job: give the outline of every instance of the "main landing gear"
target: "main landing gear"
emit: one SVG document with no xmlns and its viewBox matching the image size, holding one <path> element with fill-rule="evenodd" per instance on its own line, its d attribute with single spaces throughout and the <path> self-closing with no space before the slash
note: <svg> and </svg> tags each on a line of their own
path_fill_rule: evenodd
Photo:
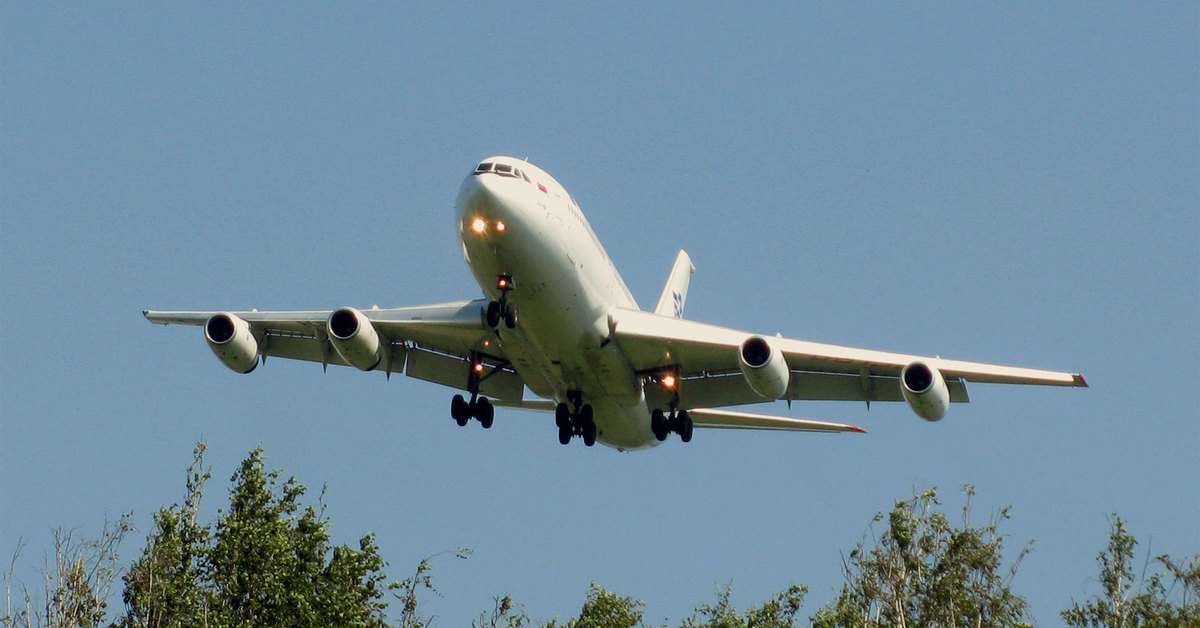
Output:
<svg viewBox="0 0 1200 628">
<path fill-rule="evenodd" d="M 489 327 L 497 328 L 502 320 L 507 328 L 511 329 L 515 328 L 519 320 L 519 311 L 517 305 L 509 302 L 507 298 L 509 293 L 514 287 L 512 278 L 506 275 L 502 275 L 497 278 L 497 286 L 501 293 L 501 298 L 497 301 L 489 302 L 486 312 L 486 322 Z"/>
<path fill-rule="evenodd" d="M 657 440 L 664 441 L 672 431 L 679 434 L 682 441 L 686 443 L 692 439 L 693 431 L 693 422 L 685 409 L 677 411 L 672 407 L 669 417 L 661 408 L 653 410 L 651 418 L 651 428 Z"/>
<path fill-rule="evenodd" d="M 589 404 L 582 404 L 582 395 L 576 391 L 568 392 L 568 398 L 572 405 L 561 402 L 557 404 L 555 414 L 555 421 L 559 431 L 559 442 L 564 445 L 568 444 L 573 436 L 578 435 L 582 436 L 585 445 L 591 447 L 596 443 L 597 431 L 593 416 L 593 407 Z"/>
<path fill-rule="evenodd" d="M 466 426 L 470 419 L 474 418 L 479 420 L 483 428 L 487 429 L 492 426 L 494 419 L 494 408 L 487 398 L 473 394 L 470 402 L 466 401 L 462 394 L 457 394 L 452 398 L 451 407 L 451 416 L 459 426 Z"/>
<path fill-rule="evenodd" d="M 485 368 L 483 362 L 479 360 L 477 356 L 473 356 L 468 377 L 467 388 L 471 396 L 469 403 L 460 393 L 453 396 L 451 404 L 451 415 L 460 427 L 465 427 L 472 417 L 478 420 L 486 430 L 492 426 L 494 419 L 494 407 L 488 399 L 479 395 L 480 381 L 487 376 L 483 375 Z"/>
</svg>

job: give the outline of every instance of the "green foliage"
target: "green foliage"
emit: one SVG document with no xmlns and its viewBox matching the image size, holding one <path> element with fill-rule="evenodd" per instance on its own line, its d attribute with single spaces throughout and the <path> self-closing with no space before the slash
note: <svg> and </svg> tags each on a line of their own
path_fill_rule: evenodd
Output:
<svg viewBox="0 0 1200 628">
<path fill-rule="evenodd" d="M 118 547 L 126 535 L 134 529 L 127 513 L 115 521 L 106 521 L 100 536 L 96 538 L 79 538 L 74 532 L 58 529 L 54 531 L 54 556 L 52 569 L 45 573 L 44 598 L 36 601 L 28 589 L 16 582 L 12 568 L 4 577 L 6 592 L 6 608 L 0 616 L 0 624 L 13 628 L 28 628 L 36 625 L 51 628 L 89 628 L 103 625 L 105 620 L 107 600 L 118 571 Z M 18 608 L 14 610 L 12 606 L 12 589 L 15 583 L 20 590 Z M 14 565 L 20 551 L 13 558 Z"/>
<path fill-rule="evenodd" d="M 125 577 L 126 614 L 116 622 L 120 627 L 161 626 L 385 626 L 384 564 L 372 535 L 363 536 L 356 549 L 346 546 L 330 547 L 329 524 L 323 509 L 299 504 L 306 489 L 292 478 L 280 484 L 278 471 L 264 472 L 262 448 L 254 449 L 233 475 L 229 511 L 220 513 L 214 525 L 202 526 L 196 522 L 203 486 L 210 475 L 203 463 L 204 445 L 197 446 L 189 472 L 184 506 L 164 507 L 155 516 L 155 528 L 141 557 L 130 568 Z"/>
<path fill-rule="evenodd" d="M 715 604 L 702 606 L 696 609 L 695 614 L 683 624 L 684 628 L 793 628 L 796 624 L 796 616 L 803 604 L 808 588 L 801 585 L 795 585 L 758 607 L 752 607 L 744 613 L 739 613 L 730 601 L 731 584 L 718 591 L 718 598 Z"/>
<path fill-rule="evenodd" d="M 433 585 L 432 580 L 432 562 L 434 558 L 450 552 L 443 552 L 424 559 L 420 562 L 413 575 L 401 582 L 389 585 L 394 597 L 400 601 L 401 607 L 401 614 L 398 626 L 402 628 L 426 628 L 433 623 L 433 618 L 424 616 L 419 613 L 419 591 L 429 591 L 439 596 L 441 595 Z M 466 548 L 460 548 L 451 553 L 457 558 L 464 560 L 471 554 L 471 550 Z"/>
<path fill-rule="evenodd" d="M 836 600 L 818 611 L 812 624 L 819 628 L 853 627 L 1016 626 L 1029 626 L 1026 600 L 1010 590 L 1010 584 L 1022 559 L 1031 547 L 1025 546 L 1007 570 L 1001 568 L 1004 535 L 998 532 L 998 522 L 1008 518 L 1010 508 L 1006 507 L 980 528 L 969 524 L 972 488 L 969 484 L 964 490 L 968 498 L 962 513 L 962 527 L 954 527 L 937 508 L 940 504 L 933 489 L 915 495 L 910 499 L 898 502 L 887 517 L 888 527 L 869 549 L 860 541 L 844 564 L 845 583 Z M 874 521 L 883 521 L 881 512 Z"/>
<path fill-rule="evenodd" d="M 1184 564 L 1178 564 L 1167 555 L 1158 556 L 1153 561 L 1167 569 L 1169 576 L 1155 572 L 1146 577 L 1135 574 L 1132 562 L 1137 541 L 1126 529 L 1125 521 L 1115 515 L 1107 549 L 1099 555 L 1101 595 L 1084 605 L 1075 603 L 1061 614 L 1067 625 L 1082 628 L 1200 628 L 1200 555 L 1194 555 Z"/>
<path fill-rule="evenodd" d="M 617 595 L 594 583 L 590 587 L 587 598 L 578 617 L 568 621 L 563 628 L 633 628 L 642 624 L 644 603 L 640 600 Z M 557 622 L 552 621 L 544 628 L 558 628 Z"/>
</svg>

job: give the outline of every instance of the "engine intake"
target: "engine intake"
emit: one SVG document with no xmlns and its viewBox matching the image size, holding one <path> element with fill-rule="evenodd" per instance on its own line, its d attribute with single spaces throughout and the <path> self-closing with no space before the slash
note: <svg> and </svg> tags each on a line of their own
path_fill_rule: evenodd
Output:
<svg viewBox="0 0 1200 628">
<path fill-rule="evenodd" d="M 216 356 L 229 368 L 240 373 L 249 373 L 258 365 L 258 343 L 251 331 L 249 323 L 233 314 L 221 313 L 210 317 L 204 327 L 206 341 Z"/>
<path fill-rule="evenodd" d="M 345 307 L 333 312 L 327 322 L 327 330 L 331 343 L 339 355 L 348 363 L 363 371 L 369 371 L 375 369 L 383 359 L 384 347 L 377 332 L 367 317 L 355 308 Z"/>
<path fill-rule="evenodd" d="M 927 421 L 938 421 L 946 414 L 950 401 L 949 389 L 940 371 L 920 361 L 909 364 L 902 369 L 900 375 L 902 395 L 916 414 Z"/>
<path fill-rule="evenodd" d="M 790 370 L 781 352 L 775 349 L 767 338 L 760 336 L 752 336 L 743 342 L 739 350 L 739 365 L 750 387 L 758 394 L 769 399 L 780 399 L 785 395 L 790 381 Z"/>
</svg>

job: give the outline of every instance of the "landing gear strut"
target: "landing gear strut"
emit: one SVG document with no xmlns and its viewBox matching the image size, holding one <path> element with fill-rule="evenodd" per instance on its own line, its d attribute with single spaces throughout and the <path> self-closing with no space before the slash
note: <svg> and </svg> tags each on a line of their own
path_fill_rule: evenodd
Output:
<svg viewBox="0 0 1200 628">
<path fill-rule="evenodd" d="M 694 424 L 686 410 L 677 411 L 672 407 L 669 417 L 661 408 L 653 410 L 651 418 L 651 429 L 658 441 L 664 441 L 671 432 L 677 433 L 683 442 L 688 442 L 692 439 Z"/>
<path fill-rule="evenodd" d="M 472 359 L 468 379 L 468 391 L 471 395 L 469 403 L 460 393 L 453 396 L 451 404 L 451 416 L 460 427 L 466 426 L 472 417 L 479 420 L 484 429 L 488 429 L 493 425 L 494 417 L 494 407 L 488 399 L 479 395 L 479 388 L 481 377 L 485 367 L 483 363 L 477 359 Z"/>
<path fill-rule="evenodd" d="M 515 287 L 512 278 L 506 275 L 502 275 L 497 278 L 497 286 L 501 293 L 500 300 L 489 302 L 486 313 L 486 322 L 489 327 L 497 328 L 502 320 L 507 328 L 511 329 L 515 328 L 519 320 L 519 311 L 517 305 L 508 302 L 508 294 Z"/>
<path fill-rule="evenodd" d="M 582 395 L 577 391 L 570 391 L 567 396 L 572 405 L 562 402 L 557 404 L 555 414 L 555 421 L 558 428 L 559 442 L 564 445 L 568 444 L 573 436 L 578 435 L 582 436 L 585 445 L 591 447 L 596 443 L 597 429 L 594 421 L 592 405 L 588 404 L 582 404 Z"/>
</svg>

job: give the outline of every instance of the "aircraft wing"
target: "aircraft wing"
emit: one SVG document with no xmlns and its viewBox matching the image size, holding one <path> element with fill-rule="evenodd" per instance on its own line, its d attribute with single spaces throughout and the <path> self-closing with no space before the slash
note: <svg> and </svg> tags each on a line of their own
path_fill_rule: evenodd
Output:
<svg viewBox="0 0 1200 628">
<path fill-rule="evenodd" d="M 402 372 L 410 376 L 459 389 L 466 390 L 472 358 L 479 360 L 485 367 L 480 383 L 480 392 L 498 399 L 521 400 L 524 382 L 509 365 L 499 339 L 483 322 L 485 299 L 398 308 L 372 308 L 361 311 L 379 336 L 386 356 L 377 367 L 389 374 Z M 328 337 L 327 324 L 333 310 L 293 311 L 147 311 L 144 316 L 153 323 L 203 326 L 213 315 L 228 314 L 246 321 L 258 345 L 258 352 L 263 362 L 268 356 L 345 366 L 349 365 L 333 347 Z"/>
<path fill-rule="evenodd" d="M 964 381 L 976 382 L 1065 386 L 1087 386 L 1080 374 L 963 361 L 863 349 L 770 336 L 769 343 L 782 354 L 792 375 L 784 398 L 790 400 L 831 400 L 898 401 L 903 400 L 899 380 L 900 371 L 908 364 L 921 361 L 939 370 L 946 381 L 952 402 L 968 401 Z M 754 335 L 748 332 L 640 311 L 621 309 L 609 319 L 613 337 L 637 371 L 649 374 L 673 370 L 680 379 L 682 403 L 689 407 L 716 407 L 769 401 L 752 390 L 742 375 L 738 355 L 742 343 Z"/>
</svg>

